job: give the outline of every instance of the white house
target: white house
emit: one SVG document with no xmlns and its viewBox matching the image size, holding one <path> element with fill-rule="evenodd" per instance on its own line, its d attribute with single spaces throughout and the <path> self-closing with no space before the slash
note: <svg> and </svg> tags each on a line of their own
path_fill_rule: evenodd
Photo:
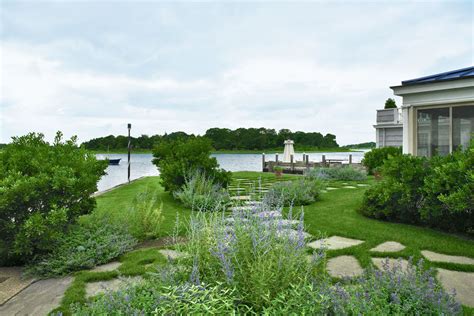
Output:
<svg viewBox="0 0 474 316">
<path fill-rule="evenodd" d="M 402 113 L 403 139 L 403 153 L 421 156 L 445 155 L 460 147 L 467 147 L 474 134 L 474 67 L 460 69 L 415 79 L 402 81 L 401 85 L 391 87 L 395 95 L 401 96 L 403 100 L 401 109 Z"/>
</svg>

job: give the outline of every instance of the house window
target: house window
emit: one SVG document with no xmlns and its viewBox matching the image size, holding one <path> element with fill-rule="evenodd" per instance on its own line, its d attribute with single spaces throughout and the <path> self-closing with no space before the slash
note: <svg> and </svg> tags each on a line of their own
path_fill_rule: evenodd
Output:
<svg viewBox="0 0 474 316">
<path fill-rule="evenodd" d="M 450 125 L 449 108 L 436 108 L 434 109 L 421 109 L 417 111 L 417 155 L 430 157 L 436 155 L 440 155 L 444 156 L 450 153 Z"/>
<path fill-rule="evenodd" d="M 467 148 L 473 136 L 474 132 L 474 106 L 462 106 L 458 107 L 452 107 L 452 117 L 453 115 L 452 124 L 453 146 L 453 150 L 460 148 Z"/>
</svg>

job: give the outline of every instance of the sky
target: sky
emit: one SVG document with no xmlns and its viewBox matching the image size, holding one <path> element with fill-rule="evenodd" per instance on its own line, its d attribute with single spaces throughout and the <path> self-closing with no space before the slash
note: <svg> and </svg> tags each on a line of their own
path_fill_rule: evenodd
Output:
<svg viewBox="0 0 474 316">
<path fill-rule="evenodd" d="M 49 141 L 59 129 L 68 137 L 77 135 L 80 141 L 108 135 L 126 135 L 128 123 L 132 123 L 132 135 L 169 133 L 175 131 L 202 134 L 209 128 L 259 127 L 333 133 L 340 145 L 375 141 L 375 110 L 382 108 L 386 99 L 394 96 L 390 87 L 404 80 L 474 65 L 474 1 L 383 1 L 249 2 L 75 1 L 0 1 L 0 143 L 8 143 L 12 137 L 34 132 L 43 132 Z"/>
</svg>

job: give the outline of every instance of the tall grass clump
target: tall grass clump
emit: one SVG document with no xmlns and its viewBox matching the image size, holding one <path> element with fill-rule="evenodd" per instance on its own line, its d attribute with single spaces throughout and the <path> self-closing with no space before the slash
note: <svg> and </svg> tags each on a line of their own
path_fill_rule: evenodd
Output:
<svg viewBox="0 0 474 316">
<path fill-rule="evenodd" d="M 201 214 L 194 215 L 190 220 L 188 236 L 188 243 L 183 246 L 182 250 L 190 254 L 189 263 L 192 267 L 189 280 L 197 284 L 204 282 L 208 284 L 224 284 L 228 287 L 236 289 L 236 296 L 255 311 L 259 311 L 270 303 L 280 293 L 295 285 L 302 284 L 311 279 L 314 271 L 323 258 L 323 252 L 313 256 L 313 260 L 308 260 L 308 254 L 305 245 L 305 235 L 303 229 L 303 213 L 301 213 L 297 230 L 291 230 L 279 216 L 279 211 L 264 212 L 265 207 L 259 210 L 239 212 L 234 212 L 232 219 L 225 219 L 222 214 L 215 214 L 208 216 Z"/>
<path fill-rule="evenodd" d="M 307 172 L 305 176 L 311 179 L 335 180 L 348 181 L 363 181 L 367 179 L 367 173 L 364 171 L 356 169 L 352 167 L 336 167 L 334 168 L 322 168 L 312 169 L 308 172 Z"/>
<path fill-rule="evenodd" d="M 218 211 L 225 210 L 230 200 L 229 194 L 223 189 L 221 185 L 208 176 L 204 172 L 196 171 L 189 174 L 186 178 L 185 183 L 182 188 L 174 193 L 174 197 L 182 202 L 184 206 L 199 211 Z"/>
<path fill-rule="evenodd" d="M 263 199 L 265 203 L 274 206 L 281 204 L 285 206 L 295 205 L 293 206 L 308 205 L 319 199 L 321 191 L 324 186 L 323 182 L 318 178 L 313 178 L 305 177 L 295 180 L 275 183 L 264 196 Z"/>
<path fill-rule="evenodd" d="M 133 206 L 129 211 L 128 225 L 130 233 L 136 238 L 141 240 L 146 239 L 154 238 L 159 236 L 161 224 L 164 219 L 162 210 L 164 204 L 161 202 L 158 207 L 157 192 L 150 191 L 147 189 L 146 191 L 137 195 L 134 200 Z"/>
</svg>

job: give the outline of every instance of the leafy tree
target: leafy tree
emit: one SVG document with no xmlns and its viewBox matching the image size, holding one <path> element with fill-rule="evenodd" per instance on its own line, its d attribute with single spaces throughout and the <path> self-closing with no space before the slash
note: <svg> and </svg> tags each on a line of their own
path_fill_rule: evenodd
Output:
<svg viewBox="0 0 474 316">
<path fill-rule="evenodd" d="M 95 207 L 95 200 L 91 196 L 97 189 L 97 182 L 105 174 L 106 162 L 97 161 L 94 155 L 77 146 L 75 136 L 66 141 L 62 141 L 62 133 L 58 132 L 52 145 L 46 142 L 43 134 L 31 133 L 25 136 L 15 137 L 0 153 L 0 261 L 7 261 L 11 263 L 15 261 L 25 262 L 36 255 L 48 253 L 53 249 L 63 233 L 71 223 L 75 222 L 78 216 L 89 213 Z"/>
<path fill-rule="evenodd" d="M 175 192 L 182 188 L 185 183 L 187 175 L 193 172 L 202 172 L 217 183 L 223 186 L 227 186 L 231 176 L 230 172 L 220 169 L 216 159 L 210 156 L 213 149 L 209 139 L 201 137 L 193 137 L 186 139 L 181 139 L 162 141 L 153 151 L 154 158 L 153 162 L 158 168 L 160 172 L 160 178 L 166 191 Z"/>
<path fill-rule="evenodd" d="M 389 98 L 385 101 L 385 105 L 384 109 L 388 109 L 397 108 L 397 106 L 395 100 L 393 98 Z"/>
</svg>

